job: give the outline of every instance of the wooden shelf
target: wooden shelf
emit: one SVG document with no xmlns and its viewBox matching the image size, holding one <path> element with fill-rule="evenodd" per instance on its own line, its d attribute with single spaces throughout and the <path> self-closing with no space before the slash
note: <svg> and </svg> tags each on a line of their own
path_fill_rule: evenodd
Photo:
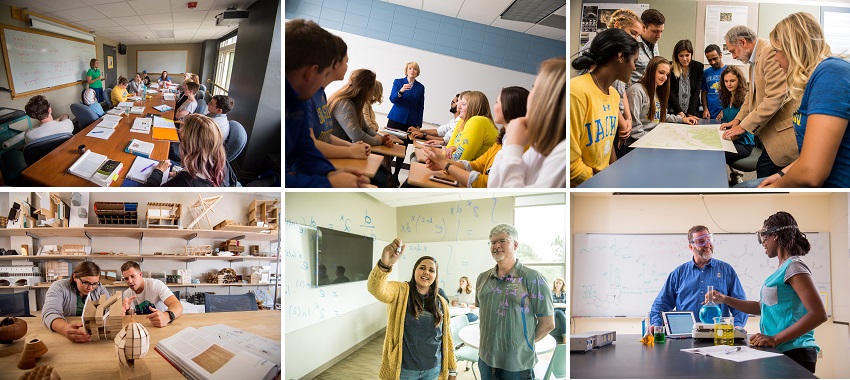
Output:
<svg viewBox="0 0 850 380">
<path fill-rule="evenodd" d="M 5 289 L 23 290 L 27 290 L 31 288 L 30 286 L 2 286 L 1 288 L 0 286 L 0 290 Z"/>
<path fill-rule="evenodd" d="M 38 255 L 34 256 L 27 256 L 30 261 L 39 261 L 60 260 L 79 260 L 84 261 L 91 256 L 89 255 Z"/>
<path fill-rule="evenodd" d="M 29 235 L 38 239 L 57 237 L 87 238 L 92 237 L 123 237 L 137 239 L 144 237 L 177 238 L 186 240 L 197 239 L 205 239 L 226 240 L 244 236 L 241 240 L 252 241 L 263 241 L 276 242 L 278 238 L 277 233 L 269 234 L 250 232 L 214 230 L 167 229 L 157 228 L 133 228 L 111 227 L 60 228 L 12 228 L 0 229 L 0 237 L 21 236 Z"/>
<path fill-rule="evenodd" d="M 15 260 L 26 260 L 32 256 L 26 255 L 28 256 L 18 255 L 12 255 L 10 256 L 0 256 L 0 261 L 4 260 L 8 261 Z"/>
</svg>

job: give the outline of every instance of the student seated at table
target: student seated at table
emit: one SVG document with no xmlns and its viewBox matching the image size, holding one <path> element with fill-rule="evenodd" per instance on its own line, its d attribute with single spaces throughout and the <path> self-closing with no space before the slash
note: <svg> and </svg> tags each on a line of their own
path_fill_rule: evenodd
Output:
<svg viewBox="0 0 850 380">
<path fill-rule="evenodd" d="M 197 114 L 191 114 L 185 117 L 183 127 L 177 131 L 180 138 L 179 151 L 183 170 L 175 174 L 162 186 L 169 187 L 209 187 L 236 186 L 235 177 L 230 169 L 226 156 L 221 135 L 217 126 L 211 118 Z M 146 182 L 146 186 L 152 187 L 161 186 L 163 173 L 171 166 L 170 160 L 163 160 L 157 166 Z"/>
<path fill-rule="evenodd" d="M 46 97 L 42 95 L 36 95 L 29 100 L 25 107 L 26 114 L 31 118 L 40 121 L 41 124 L 25 132 L 25 144 L 29 144 L 33 140 L 62 133 L 73 133 L 73 124 L 68 115 L 66 114 L 61 115 L 58 119 L 54 119 L 52 115 L 52 108 Z"/>
<path fill-rule="evenodd" d="M 123 309 L 125 313 L 132 307 L 136 314 L 145 315 L 154 327 L 164 327 L 183 314 L 183 306 L 177 298 L 162 281 L 150 278 L 143 278 L 139 264 L 132 261 L 127 261 L 120 268 L 123 280 L 129 288 L 123 291 Z"/>
<path fill-rule="evenodd" d="M 81 317 L 86 300 L 89 296 L 99 299 L 101 295 L 110 296 L 100 282 L 100 268 L 93 262 L 85 261 L 76 266 L 70 279 L 57 280 L 50 286 L 46 293 L 41 315 L 44 325 L 52 331 L 63 335 L 72 342 L 81 343 L 90 341 L 90 335 L 85 332 L 81 322 Z"/>
<path fill-rule="evenodd" d="M 566 187 L 566 89 L 566 59 L 562 57 L 548 59 L 542 63 L 533 87 L 528 96 L 527 107 L 527 116 L 514 119 L 507 125 L 502 148 L 497 154 L 488 179 L 488 187 Z M 529 144 L 529 149 L 524 151 Z"/>
<path fill-rule="evenodd" d="M 565 344 L 566 331 L 566 314 L 565 316 L 566 296 L 565 283 L 564 278 L 556 277 L 552 284 L 552 299 L 554 310 L 555 327 L 550 333 L 556 340 L 557 344 Z"/>
<path fill-rule="evenodd" d="M 136 73 L 133 79 L 127 86 L 127 92 L 139 96 L 141 96 L 144 90 L 145 90 L 145 86 L 140 74 Z"/>
<path fill-rule="evenodd" d="M 729 65 L 722 71 L 720 81 L 719 96 L 722 109 L 717 118 L 723 123 L 728 123 L 735 119 L 743 104 L 748 90 L 748 85 L 740 69 L 737 66 Z M 740 159 L 748 157 L 755 146 L 755 138 L 753 134 L 748 131 L 744 131 L 744 133 L 733 138 L 733 142 L 736 152 L 725 152 L 725 156 L 727 165 L 731 164 Z M 730 185 L 733 186 L 741 182 L 742 174 L 730 167 Z"/>
<path fill-rule="evenodd" d="M 376 132 L 380 130 L 380 125 L 377 123 L 375 113 L 372 105 L 376 103 L 378 104 L 382 104 L 383 86 L 381 82 L 376 80 L 374 89 L 372 95 L 364 105 L 363 111 L 363 115 L 366 122 L 369 126 L 371 128 Z"/>
<path fill-rule="evenodd" d="M 208 111 L 207 116 L 213 119 L 221 132 L 223 141 L 226 141 L 229 135 L 229 128 L 230 130 L 229 122 L 227 118 L 227 113 L 233 109 L 235 102 L 231 97 L 224 95 L 214 95 L 208 105 Z"/>
<path fill-rule="evenodd" d="M 625 144 L 629 148 L 634 142 L 644 136 L 661 122 L 664 114 L 664 121 L 672 123 L 686 123 L 694 126 L 698 121 L 697 116 L 684 116 L 668 114 L 667 110 L 670 91 L 670 82 L 668 78 L 671 68 L 670 62 L 664 57 L 658 56 L 651 59 L 648 64 L 644 76 L 627 90 L 627 95 L 630 105 L 633 123 L 631 133 Z M 632 148 L 623 149 L 623 154 L 630 152 Z"/>
<path fill-rule="evenodd" d="M 172 78 L 168 75 L 167 71 L 163 71 L 161 75 L 157 80 L 160 85 L 160 87 L 166 86 L 166 87 L 172 83 Z"/>
<path fill-rule="evenodd" d="M 450 139 L 457 124 L 460 119 L 458 103 L 463 93 L 458 93 L 452 100 L 450 104 L 450 112 L 454 117 L 447 122 L 435 129 L 423 129 L 411 126 L 408 129 L 411 138 L 422 139 L 430 143 L 432 141 L 439 145 L 448 145 Z"/>
<path fill-rule="evenodd" d="M 196 110 L 198 104 L 195 97 L 199 88 L 198 84 L 190 81 L 183 84 L 185 88 L 186 101 L 175 110 L 175 120 L 179 120 L 181 121 L 188 115 L 192 113 Z"/>
<path fill-rule="evenodd" d="M 143 82 L 145 86 L 150 86 L 151 80 L 149 76 L 148 75 L 146 70 L 143 70 L 142 72 L 142 76 Z"/>
<path fill-rule="evenodd" d="M 495 104 L 493 117 L 496 123 L 503 125 L 495 143 L 489 150 L 473 161 L 464 160 L 454 161 L 449 160 L 437 150 L 422 147 L 422 153 L 425 157 L 425 163 L 431 171 L 443 171 L 469 187 L 486 188 L 490 169 L 496 155 L 502 147 L 502 142 L 505 131 L 504 127 L 512 120 L 518 117 L 525 116 L 527 105 L 528 90 L 521 87 L 514 86 L 503 88 Z"/>
<path fill-rule="evenodd" d="M 481 91 L 468 91 L 462 94 L 459 105 L 460 109 L 459 114 L 460 118 L 447 147 L 442 151 L 446 157 L 455 160 L 475 160 L 487 151 L 495 143 L 499 133 L 495 126 L 487 97 Z"/>
<path fill-rule="evenodd" d="M 111 95 L 111 99 L 113 106 L 117 106 L 121 102 L 126 102 L 129 96 L 127 89 L 128 85 L 128 79 L 122 76 L 118 78 L 118 83 L 112 90 Z"/>
<path fill-rule="evenodd" d="M 103 105 L 97 101 L 96 94 L 94 90 L 89 88 L 89 89 L 84 90 L 81 96 L 81 100 L 83 104 L 88 106 L 92 111 L 94 111 L 98 118 L 102 117 L 106 113 L 103 109 Z M 79 126 L 81 129 L 87 126 Z"/>
<path fill-rule="evenodd" d="M 456 305 L 460 307 L 473 309 L 476 307 L 475 298 L 475 291 L 473 286 L 467 276 L 462 276 L 459 280 L 459 287 L 457 290 L 457 300 L 452 302 L 453 307 Z M 479 316 L 471 312 L 466 314 L 469 323 L 479 320 Z"/>
</svg>

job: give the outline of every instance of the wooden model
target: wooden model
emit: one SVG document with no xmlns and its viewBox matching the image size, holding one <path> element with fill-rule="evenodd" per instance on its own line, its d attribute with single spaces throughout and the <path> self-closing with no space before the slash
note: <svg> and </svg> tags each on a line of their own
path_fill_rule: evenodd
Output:
<svg viewBox="0 0 850 380">
<path fill-rule="evenodd" d="M 212 247 L 209 245 L 199 245 L 197 246 L 189 246 L 185 247 L 185 254 L 189 256 L 205 256 L 212 255 Z"/>
<path fill-rule="evenodd" d="M 91 336 L 91 340 L 95 341 L 103 339 L 113 339 L 122 327 L 122 320 L 124 313 L 121 292 L 117 290 L 113 295 L 107 299 L 106 295 L 101 295 L 100 300 L 94 300 L 88 299 L 83 310 L 82 318 L 84 330 Z"/>
<path fill-rule="evenodd" d="M 39 366 L 23 374 L 20 378 L 20 380 L 60 380 L 58 373 L 52 366 L 48 365 L 42 365 L 44 366 Z"/>
<path fill-rule="evenodd" d="M 44 268 L 45 278 L 49 284 L 54 281 L 69 277 L 69 266 L 67 262 L 63 261 L 44 261 Z"/>
<path fill-rule="evenodd" d="M 224 268 L 219 271 L 217 277 L 218 283 L 222 283 L 226 284 L 231 283 L 235 283 L 237 280 L 237 275 L 235 271 L 231 268 Z"/>
<path fill-rule="evenodd" d="M 115 225 L 134 226 L 138 225 L 138 203 L 134 202 L 94 202 L 94 210 L 98 220 L 98 224 L 103 225 Z"/>
<path fill-rule="evenodd" d="M 25 320 L 13 317 L 5 317 L 0 323 L 0 344 L 11 344 L 16 340 L 21 339 L 27 333 L 27 324 Z"/>
<path fill-rule="evenodd" d="M 279 200 L 275 199 L 276 200 L 254 200 L 249 206 L 247 214 L 248 224 L 250 226 L 256 226 L 267 227 L 271 229 L 277 229 L 278 215 L 278 206 Z"/>
<path fill-rule="evenodd" d="M 62 255 L 86 255 L 85 245 L 71 244 L 64 244 L 61 248 Z"/>
<path fill-rule="evenodd" d="M 136 323 L 131 315 L 130 322 L 120 330 L 114 339 L 115 345 L 115 352 L 119 359 L 119 370 L 121 379 L 126 380 L 146 380 L 151 379 L 150 371 L 142 359 L 148 353 L 150 342 L 150 337 L 148 332 L 144 326 L 140 323 Z"/>
<path fill-rule="evenodd" d="M 198 194 L 198 201 L 191 205 L 190 212 L 194 219 L 190 223 L 186 228 L 189 229 L 193 228 L 198 225 L 202 218 L 205 218 L 209 226 L 209 229 L 212 229 L 212 224 L 207 214 L 214 211 L 211 210 L 217 202 L 222 198 L 222 195 L 206 198 L 202 198 L 200 194 Z"/>
<path fill-rule="evenodd" d="M 19 360 L 16 366 L 20 369 L 30 369 L 35 368 L 35 361 L 42 356 L 47 353 L 48 350 L 44 342 L 38 339 L 33 339 L 27 343 L 22 352 Z"/>
<path fill-rule="evenodd" d="M 163 228 L 180 229 L 181 203 L 167 203 L 149 202 L 147 212 L 147 228 Z"/>
<path fill-rule="evenodd" d="M 228 251 L 236 253 L 241 253 L 245 251 L 245 247 L 239 245 L 239 241 L 237 240 L 228 240 L 222 243 L 221 242 L 220 247 L 219 247 L 221 251 Z"/>
</svg>

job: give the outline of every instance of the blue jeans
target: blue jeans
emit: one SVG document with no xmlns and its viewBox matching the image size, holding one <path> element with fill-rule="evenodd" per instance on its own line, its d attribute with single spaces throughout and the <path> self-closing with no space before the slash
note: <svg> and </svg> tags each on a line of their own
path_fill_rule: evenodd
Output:
<svg viewBox="0 0 850 380">
<path fill-rule="evenodd" d="M 103 102 L 106 100 L 104 94 L 103 88 L 102 87 L 100 88 L 90 88 L 95 91 L 96 97 L 98 102 Z"/>
<path fill-rule="evenodd" d="M 760 177 L 762 178 L 757 178 L 752 180 L 748 180 L 734 186 L 732 187 L 737 188 L 757 188 L 759 184 L 767 178 L 768 177 Z"/>
<path fill-rule="evenodd" d="M 502 369 L 490 367 L 483 360 L 479 359 L 478 364 L 481 377 L 481 380 L 533 380 L 534 378 L 533 369 L 524 370 L 516 372 L 507 371 Z"/>
<path fill-rule="evenodd" d="M 400 375 L 399 380 L 434 380 L 438 379 L 441 370 L 441 366 L 437 366 L 429 370 L 421 371 L 403 369 L 402 367 Z"/>
</svg>

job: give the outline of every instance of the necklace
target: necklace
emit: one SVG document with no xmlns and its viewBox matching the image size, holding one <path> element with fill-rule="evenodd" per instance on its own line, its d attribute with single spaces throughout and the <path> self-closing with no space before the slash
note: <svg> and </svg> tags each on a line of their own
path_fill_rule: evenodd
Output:
<svg viewBox="0 0 850 380">
<path fill-rule="evenodd" d="M 604 94 L 608 95 L 607 89 L 603 88 L 599 83 L 596 78 L 593 72 L 590 72 L 590 74 L 594 82 L 597 86 Z"/>
</svg>

